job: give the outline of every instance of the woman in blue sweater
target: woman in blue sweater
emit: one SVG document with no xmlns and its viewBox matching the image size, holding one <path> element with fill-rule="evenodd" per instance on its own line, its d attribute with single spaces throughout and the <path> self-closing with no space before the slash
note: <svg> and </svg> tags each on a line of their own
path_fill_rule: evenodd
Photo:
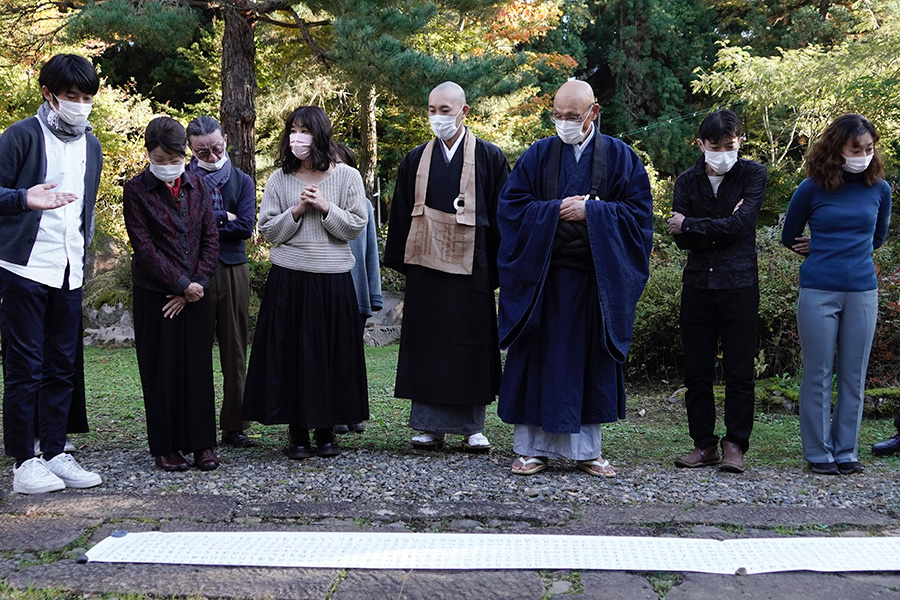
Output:
<svg viewBox="0 0 900 600">
<path fill-rule="evenodd" d="M 884 180 L 883 162 L 875 147 L 879 137 L 871 122 L 857 113 L 840 116 L 828 126 L 807 157 L 807 177 L 792 196 L 782 233 L 782 244 L 807 257 L 800 269 L 800 293 L 797 311 L 797 320 L 802 349 L 803 372 L 800 396 L 800 425 L 804 456 L 813 472 L 827 475 L 848 474 L 864 471 L 858 460 L 858 435 L 862 416 L 864 387 L 877 314 L 877 283 L 872 252 L 883 244 L 888 228 L 891 202 L 890 187 Z M 835 346 L 837 350 L 837 397 L 832 415 L 832 370 Z M 809 237 L 803 237 L 803 230 L 809 224 Z"/>
</svg>

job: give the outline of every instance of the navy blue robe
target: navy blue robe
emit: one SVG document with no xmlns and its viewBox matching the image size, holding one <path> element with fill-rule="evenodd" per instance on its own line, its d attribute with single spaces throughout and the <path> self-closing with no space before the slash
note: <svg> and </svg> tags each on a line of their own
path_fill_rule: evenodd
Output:
<svg viewBox="0 0 900 600">
<path fill-rule="evenodd" d="M 556 199 L 543 197 L 549 150 L 556 136 L 538 141 L 518 160 L 498 199 L 498 224 L 501 236 L 498 264 L 500 282 L 499 331 L 501 347 L 510 348 L 501 384 L 499 413 L 504 422 L 537 426 L 550 433 L 579 433 L 581 425 L 616 421 L 625 415 L 623 366 L 631 341 L 636 305 L 648 278 L 652 237 L 652 199 L 648 177 L 637 155 L 625 143 L 607 136 L 607 200 L 588 200 L 586 210 L 592 268 L 581 270 L 551 264 L 552 245 L 556 235 L 562 198 L 590 192 L 593 139 L 575 166 L 571 146 L 563 146 Z"/>
</svg>

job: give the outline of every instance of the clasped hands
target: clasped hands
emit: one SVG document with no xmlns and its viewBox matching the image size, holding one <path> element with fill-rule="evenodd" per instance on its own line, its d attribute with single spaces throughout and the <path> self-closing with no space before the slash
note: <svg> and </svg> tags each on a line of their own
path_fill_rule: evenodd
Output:
<svg viewBox="0 0 900 600">
<path fill-rule="evenodd" d="M 588 195 L 580 195 L 578 196 L 572 196 L 562 199 L 560 208 L 559 217 L 562 221 L 577 222 L 586 222 L 586 213 L 585 206 Z"/>
<path fill-rule="evenodd" d="M 323 216 L 328 214 L 330 207 L 330 202 L 322 196 L 317 185 L 307 185 L 302 189 L 300 202 L 290 210 L 295 221 L 299 221 L 299 219 L 307 210 L 311 206 L 322 212 Z"/>
<path fill-rule="evenodd" d="M 190 302 L 195 302 L 204 297 L 204 291 L 202 286 L 196 282 L 192 282 L 185 289 L 182 295 L 167 295 L 168 301 L 163 307 L 164 317 L 169 318 L 173 318 L 181 312 L 186 304 Z"/>
</svg>

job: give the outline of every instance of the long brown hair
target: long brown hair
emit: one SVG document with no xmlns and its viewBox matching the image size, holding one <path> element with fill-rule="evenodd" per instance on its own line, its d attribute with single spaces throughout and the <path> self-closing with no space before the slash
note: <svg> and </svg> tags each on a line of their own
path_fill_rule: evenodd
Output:
<svg viewBox="0 0 900 600">
<path fill-rule="evenodd" d="M 301 162 L 292 152 L 290 146 L 290 138 L 292 125 L 296 124 L 306 126 L 313 138 L 312 147 L 308 160 L 314 170 L 327 171 L 333 163 L 340 162 L 337 145 L 332 136 L 332 126 L 324 110 L 316 106 L 301 106 L 293 111 L 286 119 L 285 126 L 280 139 L 278 157 L 275 162 L 275 166 L 280 167 L 287 175 L 300 169 Z"/>
<path fill-rule="evenodd" d="M 846 114 L 839 117 L 829 125 L 809 152 L 807 160 L 807 175 L 826 191 L 832 192 L 838 190 L 843 186 L 844 178 L 842 149 L 846 143 L 856 141 L 868 132 L 876 144 L 879 140 L 879 136 L 873 124 L 861 114 Z M 871 163 L 862 174 L 866 186 L 870 186 L 884 179 L 884 166 L 880 155 L 876 147 Z"/>
</svg>

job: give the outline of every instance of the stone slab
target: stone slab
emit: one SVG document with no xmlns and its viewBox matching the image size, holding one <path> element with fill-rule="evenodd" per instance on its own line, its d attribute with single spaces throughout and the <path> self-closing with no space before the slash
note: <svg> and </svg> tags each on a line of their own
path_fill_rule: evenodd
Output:
<svg viewBox="0 0 900 600">
<path fill-rule="evenodd" d="M 581 576 L 581 582 L 584 590 L 582 595 L 577 596 L 577 600 L 658 600 L 658 595 L 651 584 L 644 578 L 631 573 L 616 571 L 582 571 Z"/>
<path fill-rule="evenodd" d="M 778 600 L 815 599 L 894 600 L 900 599 L 900 592 L 893 591 L 888 588 L 852 580 L 836 575 L 803 572 L 801 573 L 763 574 L 748 576 L 727 576 L 686 573 L 683 582 L 673 587 L 666 595 L 666 600 L 721 600 L 725 598 L 730 600 L 755 599 Z"/>
<path fill-rule="evenodd" d="M 74 517 L 105 519 L 188 519 L 222 521 L 232 520 L 238 501 L 227 497 L 180 494 L 171 496 L 85 493 L 61 493 L 39 497 L 18 496 L 0 504 L 0 514 L 56 515 Z"/>
<path fill-rule="evenodd" d="M 18 562 L 15 560 L 0 560 L 0 580 L 6 577 L 15 570 L 18 566 Z"/>
<path fill-rule="evenodd" d="M 639 525 L 666 524 L 672 523 L 676 518 L 684 512 L 686 507 L 679 505 L 645 506 L 639 505 L 619 505 L 611 506 L 589 505 L 581 509 L 578 523 L 587 525 L 602 524 L 635 524 Z"/>
<path fill-rule="evenodd" d="M 339 570 L 327 569 L 234 568 L 167 565 L 116 564 L 98 563 L 77 564 L 73 561 L 62 561 L 52 564 L 29 567 L 7 577 L 6 585 L 22 591 L 31 587 L 42 589 L 51 588 L 67 591 L 72 594 L 126 594 L 130 593 L 169 597 L 193 597 L 287 600 L 324 600 L 339 575 Z"/>
<path fill-rule="evenodd" d="M 874 573 L 846 573 L 840 575 L 844 578 L 872 585 L 876 585 L 898 591 L 900 591 L 900 574 Z"/>
<path fill-rule="evenodd" d="M 487 522 L 491 520 L 520 521 L 542 526 L 567 524 L 575 516 L 571 505 L 563 503 L 546 503 L 442 502 L 415 504 L 401 503 L 310 502 L 250 503 L 237 512 L 238 517 L 259 517 L 265 519 L 280 519 L 301 518 L 315 520 L 325 518 L 358 518 L 383 521 L 411 521 L 458 520 L 467 519 Z"/>
<path fill-rule="evenodd" d="M 330 600 L 457 600 L 462 599 L 495 600 L 540 600 L 547 591 L 541 577 L 535 571 L 418 571 L 374 570 L 370 571 L 352 571 L 338 586 Z"/>
<path fill-rule="evenodd" d="M 133 533 L 141 533 L 159 530 L 159 523 L 150 521 L 132 520 L 122 520 L 111 523 L 105 523 L 94 531 L 87 543 L 88 548 L 92 547 L 104 539 L 110 536 L 114 531 L 123 530 Z"/>
<path fill-rule="evenodd" d="M 897 525 L 897 520 L 873 511 L 862 509 L 849 509 L 813 507 L 777 507 L 740 505 L 742 506 L 699 506 L 689 509 L 675 518 L 675 522 L 681 524 L 731 525 L 771 529 L 777 526 L 799 527 L 810 526 L 826 526 L 883 527 Z"/>
<path fill-rule="evenodd" d="M 0 515 L 0 551 L 24 551 L 59 550 L 69 545 L 83 535 L 88 528 L 98 526 L 102 521 L 81 518 L 41 517 Z"/>
</svg>

